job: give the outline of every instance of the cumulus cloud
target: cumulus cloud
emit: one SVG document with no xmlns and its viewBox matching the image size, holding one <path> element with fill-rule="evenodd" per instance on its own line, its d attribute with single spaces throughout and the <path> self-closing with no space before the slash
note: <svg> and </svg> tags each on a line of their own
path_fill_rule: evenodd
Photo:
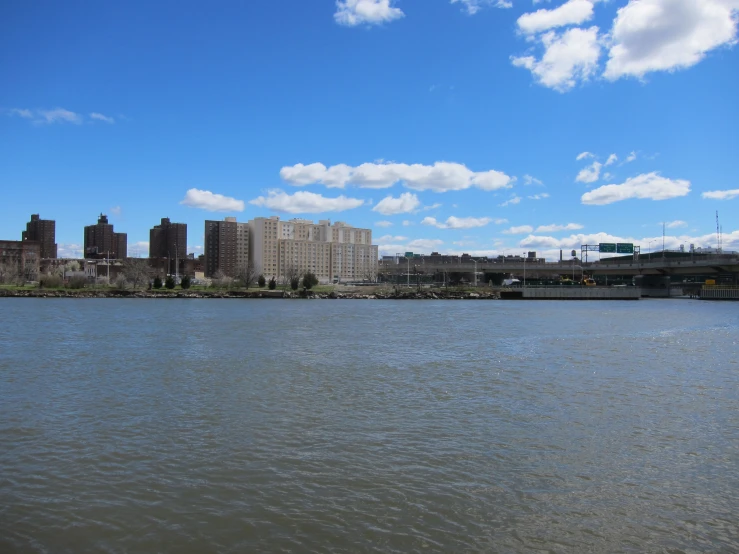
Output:
<svg viewBox="0 0 739 554">
<path fill-rule="evenodd" d="M 381 200 L 372 210 L 385 215 L 391 215 L 403 213 L 410 213 L 417 209 L 420 205 L 420 201 L 416 195 L 411 193 L 403 193 L 397 198 L 392 196 L 388 196 Z"/>
<path fill-rule="evenodd" d="M 395 20 L 403 17 L 404 14 L 402 10 L 393 6 L 394 0 L 337 0 L 336 5 L 337 9 L 334 15 L 334 19 L 338 24 L 351 27 L 365 24 L 368 25 L 377 25 Z"/>
<path fill-rule="evenodd" d="M 569 0 L 555 9 L 540 9 L 535 12 L 523 14 L 517 21 L 518 26 L 521 31 L 527 34 L 531 34 L 541 32 L 553 28 L 582 23 L 589 20 L 593 17 L 593 2 L 590 0 Z"/>
<path fill-rule="evenodd" d="M 279 189 L 267 190 L 267 196 L 260 196 L 250 201 L 250 204 L 268 208 L 275 211 L 293 214 L 306 213 L 340 212 L 356 208 L 364 204 L 364 200 L 341 196 L 333 198 L 328 198 L 318 194 L 305 191 L 299 191 L 291 195 Z"/>
<path fill-rule="evenodd" d="M 115 206 L 109 209 L 110 213 L 117 216 L 120 216 L 122 212 L 122 210 L 121 206 Z"/>
<path fill-rule="evenodd" d="M 509 205 L 515 205 L 520 203 L 521 202 L 521 198 L 516 195 L 513 195 L 510 199 L 500 204 L 501 207 L 505 207 Z"/>
<path fill-rule="evenodd" d="M 547 193 L 541 193 L 539 194 L 531 195 L 526 198 L 528 198 L 532 200 L 539 200 L 549 198 L 550 195 Z"/>
<path fill-rule="evenodd" d="M 562 225 L 555 224 L 547 225 L 542 225 L 537 227 L 536 232 L 556 232 L 564 230 L 578 230 L 583 228 L 583 226 L 579 224 L 575 223 L 569 223 Z"/>
<path fill-rule="evenodd" d="M 343 188 L 348 185 L 354 185 L 363 188 L 388 188 L 401 182 L 405 187 L 413 190 L 442 192 L 467 189 L 473 187 L 487 191 L 511 188 L 515 179 L 500 171 L 492 170 L 477 172 L 468 169 L 465 165 L 451 162 L 436 162 L 432 165 L 395 163 L 373 162 L 353 167 L 345 164 L 340 164 L 328 167 L 321 163 L 301 164 L 283 167 L 280 172 L 281 179 L 294 186 L 302 186 L 310 184 L 322 184 L 328 187 Z"/>
<path fill-rule="evenodd" d="M 629 163 L 635 161 L 637 157 L 637 155 L 635 151 L 632 151 L 627 157 L 624 162 L 625 163 Z"/>
<path fill-rule="evenodd" d="M 596 156 L 590 152 L 586 151 L 581 153 L 576 157 L 576 161 L 580 161 L 584 159 L 590 158 L 594 158 Z"/>
<path fill-rule="evenodd" d="M 542 186 L 543 182 L 540 180 L 530 175 L 527 174 L 523 176 L 524 185 L 537 185 Z"/>
<path fill-rule="evenodd" d="M 40 125 L 60 123 L 71 123 L 77 125 L 87 122 L 101 121 L 110 124 L 115 123 L 115 119 L 97 112 L 93 112 L 89 114 L 88 118 L 81 114 L 60 107 L 52 109 L 34 109 L 14 108 L 3 111 L 10 116 L 16 116 L 30 120 L 33 124 Z M 1 109 L 0 113 L 4 113 Z"/>
<path fill-rule="evenodd" d="M 680 220 L 675 220 L 670 222 L 666 222 L 665 224 L 667 228 L 674 228 L 685 227 L 688 225 L 687 222 Z"/>
<path fill-rule="evenodd" d="M 618 156 L 614 153 L 610 155 L 605 163 L 605 166 L 609 166 L 616 162 L 618 160 Z"/>
<path fill-rule="evenodd" d="M 647 73 L 657 71 L 672 71 L 689 67 L 701 61 L 709 51 L 721 46 L 733 44 L 736 39 L 737 14 L 739 3 L 735 0 L 630 0 L 627 5 L 619 9 L 610 34 L 611 44 L 604 74 L 605 79 L 615 80 L 625 76 L 643 77 Z"/>
<path fill-rule="evenodd" d="M 574 28 L 567 30 L 560 34 L 554 31 L 550 31 L 542 35 L 538 40 L 543 46 L 545 51 L 540 60 L 531 55 L 523 56 L 512 56 L 511 61 L 514 66 L 525 68 L 532 72 L 537 81 L 542 85 L 560 92 L 565 92 L 573 88 L 577 83 L 588 80 L 597 70 L 601 49 L 598 38 L 598 27 L 594 26 L 588 29 L 580 28 Z"/>
<path fill-rule="evenodd" d="M 595 160 L 593 163 L 580 171 L 576 177 L 576 182 L 588 183 L 592 183 L 598 180 L 600 176 L 600 172 L 603 165 Z"/>
<path fill-rule="evenodd" d="M 244 209 L 244 201 L 214 193 L 210 191 L 191 188 L 187 192 L 180 204 L 191 207 L 213 212 L 242 212 Z"/>
<path fill-rule="evenodd" d="M 706 199 L 721 200 L 729 200 L 734 198 L 739 197 L 739 189 L 732 189 L 730 190 L 726 190 L 706 191 L 701 194 L 702 198 Z"/>
<path fill-rule="evenodd" d="M 471 15 L 476 14 L 479 10 L 488 5 L 500 8 L 511 8 L 513 3 L 509 0 L 451 0 L 452 5 L 458 3 L 462 5 L 465 12 Z"/>
<path fill-rule="evenodd" d="M 57 254 L 58 258 L 64 259 L 73 258 L 82 258 L 83 254 L 83 245 L 76 243 L 59 243 L 57 246 Z"/>
<path fill-rule="evenodd" d="M 103 114 L 96 112 L 92 112 L 94 113 L 90 113 L 89 117 L 93 120 L 101 121 L 110 124 L 114 124 L 116 120 L 112 117 L 106 116 Z"/>
<path fill-rule="evenodd" d="M 392 222 L 384 220 L 380 220 L 382 221 L 376 221 L 374 225 L 378 227 L 385 228 L 390 227 L 394 224 Z"/>
<path fill-rule="evenodd" d="M 674 180 L 663 177 L 657 172 L 652 172 L 627 179 L 623 184 L 610 184 L 599 187 L 582 195 L 581 202 L 587 205 L 604 205 L 632 198 L 641 199 L 662 200 L 685 196 L 690 192 L 690 182 L 686 180 Z"/>
<path fill-rule="evenodd" d="M 459 218 L 451 215 L 445 222 L 440 222 L 432 217 L 426 217 L 422 220 L 422 224 L 436 227 L 440 229 L 466 229 L 486 226 L 494 220 L 488 217 L 477 218 L 471 217 L 467 217 Z"/>
<path fill-rule="evenodd" d="M 383 235 L 375 240 L 379 243 L 384 243 L 396 241 L 399 242 L 403 241 L 408 240 L 408 237 L 402 236 Z"/>
<path fill-rule="evenodd" d="M 529 225 L 522 225 L 520 226 L 513 226 L 507 229 L 502 231 L 503 234 L 524 234 L 533 232 L 533 227 Z"/>
</svg>

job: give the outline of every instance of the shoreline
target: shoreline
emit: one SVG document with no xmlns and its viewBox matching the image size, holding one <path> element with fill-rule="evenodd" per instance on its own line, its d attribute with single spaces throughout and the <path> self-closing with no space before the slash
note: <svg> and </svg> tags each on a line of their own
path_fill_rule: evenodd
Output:
<svg viewBox="0 0 739 554">
<path fill-rule="evenodd" d="M 219 291 L 186 291 L 168 292 L 121 290 L 110 290 L 100 291 L 79 289 L 75 290 L 34 289 L 36 290 L 0 290 L 0 298 L 70 298 L 75 299 L 116 298 L 147 299 L 318 299 L 349 299 L 436 300 L 496 300 L 500 298 L 497 291 L 474 292 L 434 291 L 387 293 L 332 292 L 324 293 L 293 291 L 272 291 L 268 290 L 250 291 L 231 290 Z"/>
</svg>

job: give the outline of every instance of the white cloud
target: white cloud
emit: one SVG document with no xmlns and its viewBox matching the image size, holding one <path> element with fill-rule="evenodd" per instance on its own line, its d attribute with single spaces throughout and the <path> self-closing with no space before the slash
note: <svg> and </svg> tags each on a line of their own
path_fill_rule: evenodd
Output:
<svg viewBox="0 0 739 554">
<path fill-rule="evenodd" d="M 564 230 L 578 230 L 583 228 L 583 226 L 579 224 L 575 223 L 569 223 L 564 225 L 553 224 L 549 225 L 542 225 L 537 227 L 536 232 L 556 232 Z"/>
<path fill-rule="evenodd" d="M 445 222 L 440 222 L 432 217 L 426 217 L 422 220 L 422 224 L 436 227 L 440 229 L 466 229 L 486 226 L 494 220 L 488 217 L 479 218 L 469 217 L 459 218 L 451 215 Z"/>
<path fill-rule="evenodd" d="M 122 208 L 119 206 L 115 206 L 109 209 L 110 213 L 117 216 L 120 216 L 122 212 Z"/>
<path fill-rule="evenodd" d="M 539 193 L 541 194 L 537 194 L 526 197 L 533 200 L 539 200 L 549 198 L 550 195 L 547 193 Z"/>
<path fill-rule="evenodd" d="M 618 156 L 614 153 L 610 155 L 605 163 L 605 166 L 609 166 L 616 162 L 618 160 Z"/>
<path fill-rule="evenodd" d="M 520 226 L 513 226 L 508 229 L 502 231 L 503 234 L 524 234 L 533 232 L 533 227 L 529 225 L 522 225 Z"/>
<path fill-rule="evenodd" d="M 540 84 L 560 92 L 565 92 L 571 89 L 579 82 L 588 80 L 596 71 L 601 48 L 598 39 L 598 27 L 594 26 L 588 29 L 574 28 L 559 34 L 554 31 L 549 31 L 540 37 L 540 41 L 546 50 L 540 61 L 531 55 L 518 57 L 512 56 L 511 60 L 514 66 L 529 69 Z"/>
<path fill-rule="evenodd" d="M 688 225 L 687 222 L 680 220 L 673 220 L 675 221 L 667 222 L 665 224 L 667 228 L 674 228 L 685 227 Z"/>
<path fill-rule="evenodd" d="M 402 225 L 407 227 L 408 226 L 412 226 L 413 224 L 414 223 L 408 220 L 403 220 L 402 223 Z"/>
<path fill-rule="evenodd" d="M 733 44 L 736 39 L 736 16 L 739 4 L 736 0 L 630 0 L 627 5 L 619 9 L 610 34 L 611 44 L 604 74 L 605 79 L 615 80 L 625 76 L 643 77 L 647 73 L 655 71 L 672 71 L 689 67 L 701 61 L 708 52 L 720 46 Z"/>
<path fill-rule="evenodd" d="M 591 158 L 595 158 L 594 154 L 591 153 L 587 151 L 581 153 L 576 157 L 576 161 L 580 161 L 584 159 Z"/>
<path fill-rule="evenodd" d="M 509 205 L 515 205 L 520 203 L 521 202 L 521 198 L 516 195 L 513 195 L 510 199 L 500 204 L 501 207 L 505 207 Z"/>
<path fill-rule="evenodd" d="M 624 162 L 625 163 L 629 163 L 635 161 L 637 157 L 637 155 L 635 151 L 632 151 L 627 157 Z"/>
<path fill-rule="evenodd" d="M 213 212 L 240 212 L 244 210 L 244 201 L 218 194 L 213 193 L 210 191 L 191 188 L 186 193 L 185 197 L 180 204 Z"/>
<path fill-rule="evenodd" d="M 36 118 L 33 122 L 42 124 L 65 123 L 82 124 L 82 116 L 74 112 L 61 108 L 56 108 L 49 110 L 36 110 L 35 113 Z"/>
<path fill-rule="evenodd" d="M 29 119 L 33 118 L 33 113 L 30 109 L 25 109 L 13 108 L 6 111 L 11 115 L 16 115 L 23 118 Z"/>
<path fill-rule="evenodd" d="M 569 0 L 558 7 L 550 10 L 546 9 L 537 10 L 536 12 L 523 14 L 517 21 L 519 29 L 523 32 L 528 34 L 532 34 L 558 27 L 569 25 L 580 24 L 593 18 L 593 2 L 590 0 Z"/>
<path fill-rule="evenodd" d="M 101 121 L 107 123 L 112 124 L 116 123 L 113 117 L 106 116 L 102 114 L 97 112 L 94 112 L 90 114 L 90 119 Z"/>
<path fill-rule="evenodd" d="M 380 221 L 378 221 L 374 223 L 375 226 L 385 228 L 390 227 L 394 224 L 392 222 L 384 220 Z"/>
<path fill-rule="evenodd" d="M 336 4 L 337 10 L 334 14 L 334 19 L 338 24 L 346 26 L 355 26 L 364 24 L 371 25 L 376 25 L 402 18 L 404 14 L 402 10 L 392 6 L 394 0 L 337 0 Z"/>
<path fill-rule="evenodd" d="M 600 176 L 600 171 L 603 165 L 595 160 L 591 165 L 584 168 L 580 171 L 576 177 L 576 181 L 586 183 L 592 183 L 598 180 Z"/>
<path fill-rule="evenodd" d="M 430 250 L 442 245 L 444 241 L 437 239 L 416 239 L 409 242 L 407 246 L 411 248 L 417 248 L 425 250 Z"/>
<path fill-rule="evenodd" d="M 542 181 L 530 175 L 527 174 L 523 176 L 524 185 L 543 185 Z"/>
<path fill-rule="evenodd" d="M 602 176 L 602 178 L 605 182 L 614 178 L 614 176 L 613 174 L 609 172 L 605 172 Z"/>
<path fill-rule="evenodd" d="M 622 184 L 610 184 L 599 187 L 582 195 L 581 202 L 587 205 L 604 205 L 632 198 L 643 199 L 662 200 L 685 196 L 690 192 L 690 182 L 686 180 L 674 180 L 660 176 L 656 171 L 628 179 Z"/>
<path fill-rule="evenodd" d="M 128 255 L 130 257 L 140 258 L 141 257 L 148 257 L 149 251 L 149 241 L 139 241 L 134 243 L 127 245 Z"/>
<path fill-rule="evenodd" d="M 417 209 L 420 205 L 420 201 L 416 195 L 411 193 L 402 193 L 397 199 L 392 196 L 387 196 L 376 205 L 372 210 L 385 215 L 391 215 L 403 213 L 410 213 Z"/>
<path fill-rule="evenodd" d="M 469 15 L 474 15 L 483 7 L 489 5 L 499 8 L 511 8 L 513 3 L 509 0 L 451 0 L 452 4 L 460 3 Z"/>
<path fill-rule="evenodd" d="M 424 207 L 420 209 L 423 211 L 429 211 L 437 209 L 443 206 L 442 205 L 441 203 L 434 203 L 434 204 L 428 206 L 424 206 Z"/>
<path fill-rule="evenodd" d="M 394 241 L 400 242 L 408 240 L 408 237 L 402 236 L 383 235 L 385 236 L 380 237 L 376 239 L 376 242 L 381 243 L 385 243 L 389 242 Z"/>
<path fill-rule="evenodd" d="M 364 204 L 364 200 L 341 196 L 333 198 L 328 198 L 318 194 L 305 191 L 299 191 L 291 195 L 277 189 L 267 191 L 267 196 L 260 196 L 250 201 L 250 204 L 268 208 L 275 211 L 293 214 L 306 213 L 340 212 L 356 208 Z"/>
<path fill-rule="evenodd" d="M 280 172 L 281 178 L 291 185 L 300 186 L 311 184 L 322 184 L 328 187 L 343 188 L 348 185 L 354 185 L 363 188 L 388 188 L 398 183 L 403 183 L 406 188 L 422 191 L 427 190 L 438 192 L 467 189 L 473 187 L 488 191 L 510 188 L 515 179 L 499 171 L 493 170 L 474 172 L 462 164 L 441 161 L 431 165 L 375 162 L 362 164 L 356 167 L 340 164 L 326 168 L 325 164 L 315 163 L 307 165 L 301 164 L 283 167 Z"/>
<path fill-rule="evenodd" d="M 83 245 L 75 243 L 59 243 L 57 246 L 57 257 L 62 259 L 67 258 L 83 258 Z"/>
<path fill-rule="evenodd" d="M 703 192 L 701 196 L 705 199 L 722 200 L 729 200 L 734 198 L 739 197 L 739 189 L 733 189 L 731 190 L 723 190 L 711 191 Z"/>
</svg>

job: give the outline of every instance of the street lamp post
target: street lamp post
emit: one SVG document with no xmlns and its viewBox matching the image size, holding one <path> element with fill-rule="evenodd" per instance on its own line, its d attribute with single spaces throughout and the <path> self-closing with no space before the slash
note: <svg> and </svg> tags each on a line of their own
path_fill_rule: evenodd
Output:
<svg viewBox="0 0 739 554">
<path fill-rule="evenodd" d="M 526 256 L 524 256 L 523 259 L 524 272 L 523 275 L 523 288 L 525 288 L 526 284 Z"/>
<path fill-rule="evenodd" d="M 407 286 L 409 289 L 410 285 L 410 281 L 409 264 L 410 258 L 408 257 L 406 257 L 407 263 Z"/>
<path fill-rule="evenodd" d="M 473 281 L 474 283 L 474 287 L 477 287 L 477 262 L 473 257 L 472 260 L 474 264 L 474 277 Z"/>
</svg>

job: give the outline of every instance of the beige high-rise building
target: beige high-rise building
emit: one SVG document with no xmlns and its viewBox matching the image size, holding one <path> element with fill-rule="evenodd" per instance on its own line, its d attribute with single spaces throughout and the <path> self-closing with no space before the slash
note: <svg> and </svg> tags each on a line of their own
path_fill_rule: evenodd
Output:
<svg viewBox="0 0 739 554">
<path fill-rule="evenodd" d="M 292 273 L 313 272 L 321 282 L 374 279 L 377 271 L 378 247 L 372 245 L 371 230 L 355 228 L 343 222 L 337 222 L 332 225 L 329 220 L 321 220 L 317 223 L 304 219 L 294 219 L 282 221 L 276 216 L 268 218 L 256 218 L 250 222 L 251 250 L 252 260 L 265 276 L 281 278 Z"/>
</svg>

